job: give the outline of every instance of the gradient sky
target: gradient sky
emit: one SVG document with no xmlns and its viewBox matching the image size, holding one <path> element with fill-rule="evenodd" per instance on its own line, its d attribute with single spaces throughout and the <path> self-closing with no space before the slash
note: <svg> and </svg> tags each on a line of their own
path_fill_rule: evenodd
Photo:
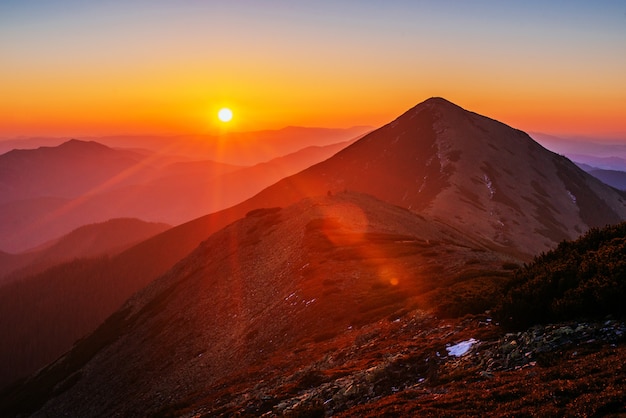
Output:
<svg viewBox="0 0 626 418">
<path fill-rule="evenodd" d="M 0 137 L 33 136 L 72 136 L 151 133 L 164 134 L 209 132 L 216 129 L 218 108 L 230 105 L 235 114 L 230 130 L 276 129 L 288 125 L 338 127 L 358 125 L 380 126 L 430 96 L 441 96 L 469 109 L 527 131 L 604 136 L 626 135 L 626 1 L 347 1 L 266 1 L 134 0 L 106 1 L 84 0 L 4 0 L 0 2 Z"/>
</svg>

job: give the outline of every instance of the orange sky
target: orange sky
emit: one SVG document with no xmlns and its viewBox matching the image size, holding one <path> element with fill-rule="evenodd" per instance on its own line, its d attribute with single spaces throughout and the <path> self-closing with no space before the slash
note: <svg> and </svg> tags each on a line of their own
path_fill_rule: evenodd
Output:
<svg viewBox="0 0 626 418">
<path fill-rule="evenodd" d="M 203 133 L 217 130 L 217 109 L 229 105 L 235 113 L 230 130 L 257 130 L 291 125 L 337 127 L 384 124 L 430 96 L 442 96 L 466 108 L 525 130 L 552 133 L 626 137 L 626 4 L 617 1 L 552 3 L 530 2 L 513 6 L 494 1 L 469 2 L 353 1 L 331 2 L 243 1 L 228 6 L 213 2 L 142 0 L 130 2 L 67 1 L 4 2 L 0 4 L 0 137 L 31 136 L 72 136 L 149 133 L 154 134 Z"/>
</svg>

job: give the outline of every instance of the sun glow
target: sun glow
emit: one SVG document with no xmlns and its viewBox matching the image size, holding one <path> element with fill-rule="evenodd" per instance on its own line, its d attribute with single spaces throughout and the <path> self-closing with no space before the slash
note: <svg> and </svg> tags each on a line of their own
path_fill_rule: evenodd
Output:
<svg viewBox="0 0 626 418">
<path fill-rule="evenodd" d="M 218 116 L 219 120 L 225 123 L 230 122 L 233 116 L 233 115 L 232 111 L 228 108 L 223 108 L 218 111 Z"/>
</svg>

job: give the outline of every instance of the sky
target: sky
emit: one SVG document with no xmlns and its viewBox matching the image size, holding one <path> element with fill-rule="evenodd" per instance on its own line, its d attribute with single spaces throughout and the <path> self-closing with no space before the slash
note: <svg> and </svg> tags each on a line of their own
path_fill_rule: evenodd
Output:
<svg viewBox="0 0 626 418">
<path fill-rule="evenodd" d="M 118 134 L 203 134 L 220 129 L 216 111 L 229 106 L 235 114 L 227 129 L 246 131 L 294 126 L 345 127 L 360 125 L 381 126 L 431 96 L 441 96 L 465 108 L 499 120 L 522 130 L 553 134 L 626 138 L 626 1 L 426 1 L 340 0 L 330 1 L 242 0 L 238 1 L 164 0 L 1 0 L 0 5 L 0 137 L 113 135 Z"/>
</svg>

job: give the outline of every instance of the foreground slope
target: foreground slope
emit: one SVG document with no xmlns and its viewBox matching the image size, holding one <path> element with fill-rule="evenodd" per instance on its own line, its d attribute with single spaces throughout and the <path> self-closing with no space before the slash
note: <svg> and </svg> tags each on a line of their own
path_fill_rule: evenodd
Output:
<svg viewBox="0 0 626 418">
<path fill-rule="evenodd" d="M 342 193 L 335 196 L 304 200 L 285 209 L 273 208 L 252 211 L 243 219 L 214 234 L 187 258 L 131 300 L 93 336 L 87 338 L 32 382 L 48 397 L 54 395 L 41 414 L 68 413 L 73 416 L 150 415 L 170 405 L 204 395 L 211 386 L 265 362 L 274 362 L 287 356 L 294 366 L 310 364 L 311 357 L 292 354 L 304 349 L 315 357 L 315 347 L 352 329 L 357 330 L 383 319 L 399 317 L 416 308 L 436 310 L 441 307 L 442 290 L 459 289 L 458 296 L 480 313 L 491 303 L 490 298 L 507 280 L 509 273 L 502 267 L 510 258 L 488 252 L 451 229 L 430 222 L 406 210 L 360 194 Z M 467 276 L 488 283 L 478 292 L 464 287 Z M 46 389 L 47 379 L 55 380 Z"/>
<path fill-rule="evenodd" d="M 33 416 L 258 416 L 268 412 L 270 416 L 381 416 L 385 414 L 435 416 L 603 415 L 625 413 L 626 324 L 622 320 L 586 317 L 584 310 L 561 319 L 566 322 L 534 326 L 516 333 L 508 333 L 486 314 L 472 315 L 498 303 L 510 278 L 507 259 L 469 243 L 450 229 L 437 226 L 414 214 L 364 195 L 343 193 L 331 197 L 307 199 L 290 207 L 254 210 L 244 219 L 215 234 L 175 268 L 132 299 L 91 336 L 78 343 L 73 350 L 20 387 L 3 393 L 2 413 L 31 412 L 46 402 Z M 623 250 L 623 225 L 568 247 L 577 254 L 581 246 L 592 252 L 599 248 Z M 564 245 L 561 250 L 536 260 L 531 269 L 539 269 L 544 262 L 560 265 L 572 258 Z M 457 302 L 459 319 L 439 319 L 432 315 L 452 300 Z M 600 268 L 596 280 L 604 280 Z"/>
</svg>

